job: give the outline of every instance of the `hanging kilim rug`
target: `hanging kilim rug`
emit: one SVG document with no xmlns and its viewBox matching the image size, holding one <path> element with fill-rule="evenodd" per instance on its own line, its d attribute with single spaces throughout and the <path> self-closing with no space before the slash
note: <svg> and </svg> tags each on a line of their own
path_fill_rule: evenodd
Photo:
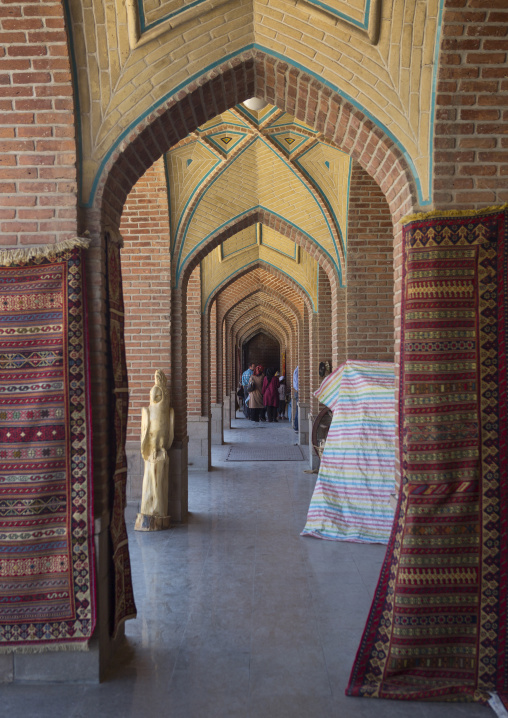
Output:
<svg viewBox="0 0 508 718">
<path fill-rule="evenodd" d="M 404 245 L 400 404 L 401 469 L 402 483 L 394 525 L 376 592 L 347 690 L 348 695 L 397 699 L 486 701 L 493 692 L 504 698 L 508 689 L 506 652 L 508 536 L 507 532 L 506 297 L 507 269 L 506 235 L 507 215 L 505 207 L 473 212 L 420 215 L 410 218 L 404 229 Z"/>
<path fill-rule="evenodd" d="M 112 632 L 115 637 L 119 627 L 125 620 L 136 617 L 136 608 L 134 599 L 127 532 L 124 515 L 126 506 L 127 464 L 125 448 L 129 400 L 124 338 L 124 311 L 120 253 L 122 239 L 108 232 L 106 236 L 108 318 L 109 333 L 110 403 L 113 410 L 113 419 L 111 429 L 111 464 L 110 469 L 112 492 L 112 512 L 110 530 L 113 551 L 114 593 L 114 608 Z"/>
<path fill-rule="evenodd" d="M 35 651 L 50 648 L 85 648 L 95 626 L 95 590 L 91 472 L 92 467 L 86 313 L 84 286 L 83 249 L 89 242 L 77 239 L 38 251 L 0 252 L 0 434 L 0 651 Z"/>
</svg>

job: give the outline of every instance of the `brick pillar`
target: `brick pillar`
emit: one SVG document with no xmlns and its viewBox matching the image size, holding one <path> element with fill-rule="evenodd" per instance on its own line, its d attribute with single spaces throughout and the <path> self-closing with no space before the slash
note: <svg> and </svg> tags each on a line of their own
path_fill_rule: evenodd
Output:
<svg viewBox="0 0 508 718">
<path fill-rule="evenodd" d="M 332 318 L 332 293 L 329 279 L 323 269 L 319 266 L 319 303 L 318 326 L 318 363 L 322 361 L 328 361 L 332 365 L 332 329 L 333 325 Z"/>
<path fill-rule="evenodd" d="M 385 197 L 377 184 L 355 161 L 351 176 L 348 223 L 347 307 L 347 359 L 393 361 L 394 353 L 393 280 L 393 228 L 390 211 Z"/>
<path fill-rule="evenodd" d="M 185 355 L 187 367 L 187 415 L 189 443 L 188 448 L 188 456 L 189 466 L 196 468 L 208 468 L 210 463 L 210 441 L 209 437 L 210 425 L 208 413 L 209 409 L 209 377 L 207 373 L 208 359 L 208 331 L 202 329 L 203 316 L 201 312 L 201 270 L 199 264 L 193 271 L 189 279 L 187 289 L 187 350 Z"/>
<path fill-rule="evenodd" d="M 125 338 L 126 356 L 129 384 L 129 415 L 126 446 L 128 469 L 127 498 L 137 500 L 141 498 L 142 477 L 144 468 L 140 452 L 140 427 L 141 407 L 147 406 L 156 368 L 166 372 L 171 387 L 170 338 L 170 272 L 171 268 L 169 214 L 164 164 L 161 158 L 135 184 L 127 198 L 122 215 L 120 229 L 124 242 L 121 258 L 125 312 Z"/>
<path fill-rule="evenodd" d="M 183 282 L 179 287 L 172 290 L 171 303 L 171 355 L 172 377 L 172 402 L 175 412 L 175 436 L 170 452 L 169 514 L 174 522 L 186 522 L 188 513 L 188 445 L 187 422 L 187 369 L 186 365 L 187 349 L 187 326 L 185 292 L 186 286 Z"/>
<path fill-rule="evenodd" d="M 307 445 L 309 440 L 308 435 L 308 417 L 310 402 L 310 336 L 311 310 L 306 306 L 303 317 L 303 330 L 300 334 L 299 341 L 298 361 L 299 371 L 298 413 L 298 442 L 302 445 Z"/>
<path fill-rule="evenodd" d="M 314 391 L 318 389 L 321 381 L 319 374 L 319 364 L 323 359 L 326 348 L 326 342 L 323 350 L 320 340 L 321 331 L 322 327 L 325 323 L 325 318 L 321 316 L 321 300 L 319 307 L 320 310 L 319 315 L 313 312 L 309 316 L 309 354 L 310 358 L 309 381 L 310 386 L 309 391 L 309 400 L 306 410 L 302 407 L 300 414 L 302 421 L 307 420 L 307 437 L 309 448 L 309 461 L 311 469 L 316 468 L 318 464 L 316 455 L 312 447 L 312 426 L 319 409 L 319 403 L 317 399 L 314 395 Z M 330 321 L 328 316 L 327 328 L 330 328 Z M 304 418 L 304 411 L 306 411 L 306 417 Z"/>
<path fill-rule="evenodd" d="M 222 445 L 224 442 L 223 436 L 224 428 L 224 411 L 223 388 L 223 381 L 222 372 L 218 376 L 218 367 L 222 367 L 222 360 L 218 361 L 217 350 L 217 303 L 214 301 L 210 309 L 208 323 L 209 345 L 210 349 L 209 354 L 209 374 L 211 402 L 210 409 L 210 420 L 211 424 L 210 433 L 210 442 L 214 445 Z M 211 446 L 210 448 L 210 468 L 211 466 Z"/>
</svg>

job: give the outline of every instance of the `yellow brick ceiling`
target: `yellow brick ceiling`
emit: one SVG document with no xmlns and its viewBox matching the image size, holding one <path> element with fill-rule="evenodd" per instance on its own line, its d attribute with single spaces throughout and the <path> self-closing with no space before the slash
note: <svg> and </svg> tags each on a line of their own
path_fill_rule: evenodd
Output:
<svg viewBox="0 0 508 718">
<path fill-rule="evenodd" d="M 312 74 L 328 87 L 335 89 L 362 110 L 389 133 L 412 165 L 422 202 L 428 199 L 431 161 L 431 131 L 434 69 L 441 8 L 441 0 L 329 0 L 325 2 L 316 0 L 203 0 L 183 5 L 173 0 L 88 0 L 65 0 L 70 18 L 69 33 L 79 97 L 82 201 L 87 203 L 108 158 L 122 137 L 127 137 L 142 120 L 193 78 L 201 76 L 216 64 L 249 48 L 256 48 L 279 57 Z"/>
<path fill-rule="evenodd" d="M 249 111 L 245 106 L 239 106 L 213 119 L 166 154 L 170 197 L 172 249 L 178 278 L 188 256 L 226 225 L 255 209 L 262 209 L 284 220 L 321 247 L 340 273 L 343 269 L 347 234 L 348 189 L 351 158 L 327 142 L 310 128 L 269 104 L 260 112 Z M 306 290 L 317 312 L 317 264 L 292 242 L 271 229 L 252 227 L 238 234 L 206 259 L 204 304 L 216 287 L 244 266 L 261 259 L 289 274 Z"/>
<path fill-rule="evenodd" d="M 204 310 L 208 303 L 215 295 L 215 289 L 225 287 L 229 280 L 248 267 L 256 268 L 260 266 L 274 267 L 290 279 L 290 284 L 295 283 L 307 294 L 315 311 L 318 311 L 318 265 L 306 252 L 301 252 L 295 244 L 272 229 L 255 225 L 239 232 L 209 254 L 202 262 L 202 309 Z M 252 275 L 251 282 L 255 284 L 257 275 Z"/>
</svg>

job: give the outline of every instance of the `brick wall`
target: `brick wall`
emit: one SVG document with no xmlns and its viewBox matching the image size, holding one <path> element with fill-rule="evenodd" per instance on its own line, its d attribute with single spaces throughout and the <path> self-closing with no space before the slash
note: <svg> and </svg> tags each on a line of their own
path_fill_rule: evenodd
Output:
<svg viewBox="0 0 508 718">
<path fill-rule="evenodd" d="M 129 420 L 127 436 L 128 440 L 139 439 L 141 407 L 147 405 L 155 370 L 161 368 L 171 379 L 170 354 L 170 281 L 169 218 L 164 165 L 162 159 L 152 166 L 133 188 L 126 201 L 120 229 L 124 239 L 124 247 L 121 254 L 125 309 L 125 338 L 130 397 Z"/>
<path fill-rule="evenodd" d="M 505 0 L 446 0 L 443 24 L 436 112 L 434 201 L 436 208 L 472 208 L 508 202 L 508 6 Z"/>
<path fill-rule="evenodd" d="M 201 370 L 202 353 L 201 340 L 201 284 L 200 265 L 194 269 L 190 277 L 187 288 L 187 351 L 186 355 L 187 375 L 187 410 L 189 414 L 202 416 L 202 394 L 201 385 L 202 381 Z"/>
<path fill-rule="evenodd" d="M 260 364 L 267 368 L 272 367 L 280 370 L 280 362 L 281 348 L 278 341 L 264 333 L 259 333 L 245 344 L 245 349 L 246 361 L 243 362 L 247 367 L 253 360 L 256 364 Z"/>
<path fill-rule="evenodd" d="M 222 365 L 222 361 L 218 362 L 217 354 L 218 350 L 217 333 L 217 303 L 214 301 L 210 311 L 209 323 L 210 339 L 210 390 L 211 402 L 216 403 L 222 401 L 222 384 L 223 386 L 222 376 L 219 377 L 217 373 L 217 367 Z"/>
<path fill-rule="evenodd" d="M 351 175 L 348 228 L 347 301 L 347 359 L 360 359 L 382 361 L 394 361 L 394 317 L 393 313 L 394 291 L 393 268 L 393 229 L 390 212 L 386 199 L 375 181 L 355 161 Z"/>
<path fill-rule="evenodd" d="M 76 201 L 77 185 L 73 93 L 62 5 L 58 2 L 9 2 L 2 0 L 0 7 L 0 246 L 51 244 L 77 235 L 77 210 Z"/>
</svg>

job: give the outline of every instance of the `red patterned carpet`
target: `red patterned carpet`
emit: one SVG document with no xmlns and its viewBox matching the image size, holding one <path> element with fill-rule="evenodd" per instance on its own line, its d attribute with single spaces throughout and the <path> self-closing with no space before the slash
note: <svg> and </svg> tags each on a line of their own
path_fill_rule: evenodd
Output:
<svg viewBox="0 0 508 718">
<path fill-rule="evenodd" d="M 134 599 L 127 532 L 124 515 L 126 504 L 127 464 L 125 444 L 128 416 L 128 384 L 124 337 L 124 311 L 120 257 L 121 241 L 108 234 L 106 250 L 107 254 L 107 290 L 110 350 L 109 360 L 110 368 L 110 378 L 109 385 L 111 390 L 110 403 L 114 410 L 111 435 L 113 440 L 110 471 L 113 490 L 112 515 L 110 529 L 113 551 L 114 581 L 114 601 L 113 636 L 117 633 L 119 626 L 126 620 L 136 617 L 136 608 Z"/>
<path fill-rule="evenodd" d="M 49 256 L 28 254 L 14 263 L 0 268 L 0 651 L 23 650 L 33 651 L 43 646 L 84 645 L 92 634 L 95 622 L 95 595 L 91 479 L 90 414 L 88 390 L 88 366 L 82 247 L 86 242 L 78 240 L 72 249 L 68 243 Z M 9 254 L 5 251 L 2 256 L 6 265 Z"/>
<path fill-rule="evenodd" d="M 400 412 L 402 484 L 394 526 L 373 604 L 347 689 L 348 695 L 387 698 L 486 701 L 491 693 L 507 694 L 506 630 L 508 537 L 507 526 L 506 310 L 507 260 L 506 241 L 507 207 L 478 212 L 433 214 L 410 218 L 404 229 L 403 295 Z"/>
</svg>

